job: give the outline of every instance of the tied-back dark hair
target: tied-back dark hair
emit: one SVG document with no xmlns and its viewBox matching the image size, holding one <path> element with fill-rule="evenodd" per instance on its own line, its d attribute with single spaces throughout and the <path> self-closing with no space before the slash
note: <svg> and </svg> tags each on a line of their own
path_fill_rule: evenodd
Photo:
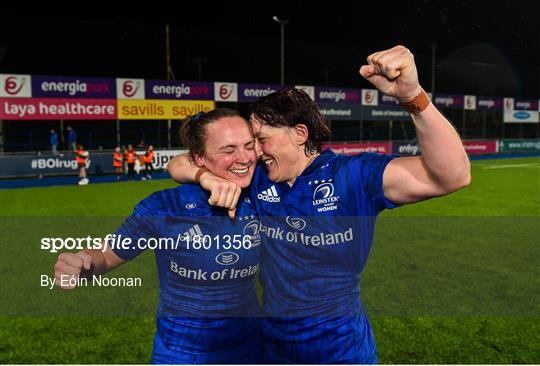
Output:
<svg viewBox="0 0 540 366">
<path fill-rule="evenodd" d="M 191 158 L 194 159 L 195 155 L 203 155 L 204 153 L 206 134 L 205 126 L 225 117 L 242 117 L 236 110 L 225 108 L 218 108 L 207 112 L 199 112 L 198 114 L 188 117 L 182 124 L 180 131 L 180 137 L 183 144 L 188 148 Z"/>
<path fill-rule="evenodd" d="M 314 101 L 302 90 L 288 87 L 261 98 L 249 107 L 249 112 L 250 118 L 254 118 L 261 123 L 274 127 L 294 127 L 299 124 L 305 124 L 308 129 L 308 137 L 305 147 L 305 154 L 309 155 L 315 152 L 320 152 L 322 143 L 329 140 L 330 136 L 330 130 L 327 122 Z"/>
</svg>

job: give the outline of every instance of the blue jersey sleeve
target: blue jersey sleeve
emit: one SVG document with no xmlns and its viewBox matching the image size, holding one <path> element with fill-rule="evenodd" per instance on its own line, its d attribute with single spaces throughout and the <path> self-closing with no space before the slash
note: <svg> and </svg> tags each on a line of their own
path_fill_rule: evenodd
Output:
<svg viewBox="0 0 540 366">
<path fill-rule="evenodd" d="M 158 194 L 154 194 L 143 200 L 135 207 L 133 212 L 116 231 L 117 239 L 121 235 L 120 239 L 131 238 L 130 244 L 125 246 L 113 245 L 112 251 L 123 260 L 131 260 L 140 254 L 145 250 L 138 243 L 141 238 L 145 238 L 156 237 L 158 233 L 156 215 L 158 214 L 160 202 Z"/>
<path fill-rule="evenodd" d="M 379 212 L 386 208 L 394 208 L 399 206 L 390 201 L 384 196 L 383 185 L 383 174 L 388 163 L 398 156 L 396 155 L 385 155 L 373 153 L 363 153 L 351 158 L 352 162 L 348 167 L 348 173 L 358 181 L 362 189 L 362 190 L 373 205 L 375 209 Z"/>
</svg>

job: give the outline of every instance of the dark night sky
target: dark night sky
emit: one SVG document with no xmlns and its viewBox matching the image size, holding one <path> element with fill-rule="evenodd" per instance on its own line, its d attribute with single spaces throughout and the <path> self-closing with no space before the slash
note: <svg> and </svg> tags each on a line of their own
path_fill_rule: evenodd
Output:
<svg viewBox="0 0 540 366">
<path fill-rule="evenodd" d="M 29 9 L 25 11 L 3 8 L 0 12 L 0 68 L 1 72 L 115 77 L 120 76 L 154 78 L 165 78 L 164 24 L 171 24 L 171 61 L 176 80 L 195 80 L 199 77 L 197 65 L 192 59 L 203 56 L 202 80 L 279 83 L 279 25 L 271 20 L 273 14 L 290 21 L 286 28 L 286 81 L 290 83 L 358 87 L 369 87 L 355 72 L 369 53 L 401 43 L 409 47 L 415 53 L 422 84 L 428 88 L 431 81 L 431 42 L 436 42 L 437 89 L 446 92 L 540 97 L 540 2 L 516 0 L 483 1 L 479 0 L 447 1 L 405 0 L 393 2 L 326 2 L 290 1 L 282 8 L 252 2 L 229 13 L 207 10 L 215 6 L 207 3 L 181 10 L 171 9 L 171 4 L 149 8 L 148 4 L 120 13 L 105 12 L 108 6 L 82 2 L 77 10 Z"/>
</svg>

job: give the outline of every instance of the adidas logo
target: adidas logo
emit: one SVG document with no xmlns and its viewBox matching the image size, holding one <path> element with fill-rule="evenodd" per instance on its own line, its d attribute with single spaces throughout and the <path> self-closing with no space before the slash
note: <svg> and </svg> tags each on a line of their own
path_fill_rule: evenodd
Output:
<svg viewBox="0 0 540 366">
<path fill-rule="evenodd" d="M 199 241 L 201 241 L 204 235 L 203 234 L 198 224 L 196 224 L 191 228 L 187 231 L 182 234 L 183 238 L 185 238 L 185 241 L 194 241 L 195 238 Z"/>
<path fill-rule="evenodd" d="M 273 185 L 268 189 L 263 191 L 257 195 L 257 198 L 264 201 L 271 202 L 280 202 L 281 199 L 278 194 L 275 188 L 275 185 Z"/>
</svg>

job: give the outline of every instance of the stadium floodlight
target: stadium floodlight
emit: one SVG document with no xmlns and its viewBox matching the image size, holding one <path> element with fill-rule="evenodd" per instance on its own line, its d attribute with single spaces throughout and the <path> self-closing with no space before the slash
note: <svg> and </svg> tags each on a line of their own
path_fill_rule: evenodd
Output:
<svg viewBox="0 0 540 366">
<path fill-rule="evenodd" d="M 280 75 L 281 75 L 280 80 L 282 87 L 285 83 L 285 59 L 284 40 L 285 26 L 288 22 L 288 20 L 281 19 L 277 16 L 273 16 L 272 18 L 275 22 L 280 24 L 281 30 L 281 71 Z"/>
</svg>

